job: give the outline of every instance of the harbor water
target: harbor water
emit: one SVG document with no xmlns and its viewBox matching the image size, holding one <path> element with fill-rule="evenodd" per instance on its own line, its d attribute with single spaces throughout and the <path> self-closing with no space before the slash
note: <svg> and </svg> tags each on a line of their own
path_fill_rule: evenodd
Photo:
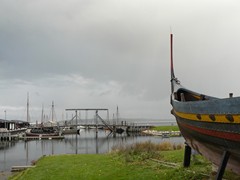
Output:
<svg viewBox="0 0 240 180">
<path fill-rule="evenodd" d="M 97 134 L 95 130 L 81 130 L 79 134 L 70 135 L 66 135 L 64 139 L 60 140 L 48 139 L 50 140 L 37 140 L 23 141 L 23 140 L 12 142 L 0 142 L 0 168 L 1 172 L 10 172 L 12 166 L 29 165 L 41 157 L 45 155 L 68 154 L 97 154 L 110 152 L 114 146 L 119 146 L 129 144 L 133 144 L 139 142 L 150 141 L 154 143 L 160 143 L 164 141 L 169 141 L 173 143 L 180 144 L 184 142 L 183 137 L 177 137 L 163 138 L 159 136 L 154 136 L 135 134 L 117 134 L 115 138 L 109 131 L 99 130 Z"/>
</svg>

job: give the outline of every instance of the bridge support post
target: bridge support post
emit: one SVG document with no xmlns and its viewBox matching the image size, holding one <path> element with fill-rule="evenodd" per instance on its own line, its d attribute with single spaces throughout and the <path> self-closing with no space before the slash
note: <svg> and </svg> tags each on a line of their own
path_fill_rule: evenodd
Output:
<svg viewBox="0 0 240 180">
<path fill-rule="evenodd" d="M 95 121 L 96 124 L 96 139 L 98 136 L 98 110 L 96 110 L 96 116 L 95 114 L 96 122 Z"/>
<path fill-rule="evenodd" d="M 113 134 L 114 139 L 116 136 L 116 125 L 113 125 L 113 132 L 112 130 Z"/>
<path fill-rule="evenodd" d="M 75 110 L 76 122 L 76 130 L 77 128 L 77 123 L 78 125 L 77 118 L 77 110 Z"/>
</svg>

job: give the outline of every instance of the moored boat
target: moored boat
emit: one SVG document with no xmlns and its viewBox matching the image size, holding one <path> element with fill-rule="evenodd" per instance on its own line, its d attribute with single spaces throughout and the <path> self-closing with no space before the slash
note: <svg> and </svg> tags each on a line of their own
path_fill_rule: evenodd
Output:
<svg viewBox="0 0 240 180">
<path fill-rule="evenodd" d="M 174 76 L 172 41 L 173 37 L 171 33 L 171 100 L 172 110 L 171 112 L 175 117 L 181 132 L 186 141 L 187 147 L 196 151 L 200 154 L 204 156 L 216 165 L 218 166 L 217 179 L 221 179 L 226 168 L 227 168 L 240 175 L 240 97 L 233 97 L 231 92 L 227 98 L 218 98 L 195 92 L 182 86 L 179 80 Z M 185 151 L 185 156 L 189 156 L 190 159 L 189 151 Z"/>
<path fill-rule="evenodd" d="M 60 132 L 56 129 L 53 128 L 55 127 L 39 127 L 35 128 L 27 129 L 25 133 L 27 137 L 28 136 L 38 136 L 36 137 L 42 136 L 40 137 L 47 136 L 59 136 L 60 134 Z"/>
<path fill-rule="evenodd" d="M 61 130 L 63 135 L 70 134 L 78 134 L 79 133 L 79 129 L 78 129 L 74 127 L 63 127 L 65 128 L 61 128 L 63 129 Z"/>
</svg>

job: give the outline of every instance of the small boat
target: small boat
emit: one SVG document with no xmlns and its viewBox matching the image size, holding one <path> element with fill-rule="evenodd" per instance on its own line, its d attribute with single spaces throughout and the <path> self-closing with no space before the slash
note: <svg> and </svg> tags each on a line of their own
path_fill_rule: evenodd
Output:
<svg viewBox="0 0 240 180">
<path fill-rule="evenodd" d="M 124 132 L 124 129 L 120 128 L 116 128 L 116 133 L 121 134 Z"/>
<path fill-rule="evenodd" d="M 81 126 L 77 126 L 77 129 L 86 129 L 87 127 L 88 126 L 84 126 L 80 125 Z"/>
<path fill-rule="evenodd" d="M 240 97 L 234 97 L 231 92 L 227 98 L 219 98 L 195 92 L 181 85 L 180 81 L 174 76 L 173 59 L 173 50 L 172 46 L 173 36 L 172 33 L 170 37 L 171 47 L 171 102 L 172 108 L 171 112 L 175 117 L 181 132 L 186 141 L 184 164 L 184 166 L 190 166 L 191 148 L 207 158 L 213 163 L 218 166 L 217 179 L 221 179 L 226 168 L 240 175 Z"/>
<path fill-rule="evenodd" d="M 62 133 L 63 135 L 70 134 L 78 134 L 79 133 L 79 129 L 78 129 L 74 127 L 65 127 L 62 129 Z"/>
</svg>

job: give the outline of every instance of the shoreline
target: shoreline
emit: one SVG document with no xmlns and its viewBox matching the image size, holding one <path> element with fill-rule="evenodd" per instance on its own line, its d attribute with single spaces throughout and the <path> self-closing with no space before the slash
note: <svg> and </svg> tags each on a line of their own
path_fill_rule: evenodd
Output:
<svg viewBox="0 0 240 180">
<path fill-rule="evenodd" d="M 179 137 L 181 136 L 181 132 L 179 131 L 164 131 L 150 130 L 145 130 L 141 132 L 148 135 L 157 136 L 161 136 L 166 138 L 167 137 Z"/>
<path fill-rule="evenodd" d="M 0 174 L 0 179 L 3 180 L 1 179 L 6 180 L 7 180 L 9 176 L 10 178 L 13 174 L 13 172 L 9 171 L 1 171 Z"/>
</svg>

